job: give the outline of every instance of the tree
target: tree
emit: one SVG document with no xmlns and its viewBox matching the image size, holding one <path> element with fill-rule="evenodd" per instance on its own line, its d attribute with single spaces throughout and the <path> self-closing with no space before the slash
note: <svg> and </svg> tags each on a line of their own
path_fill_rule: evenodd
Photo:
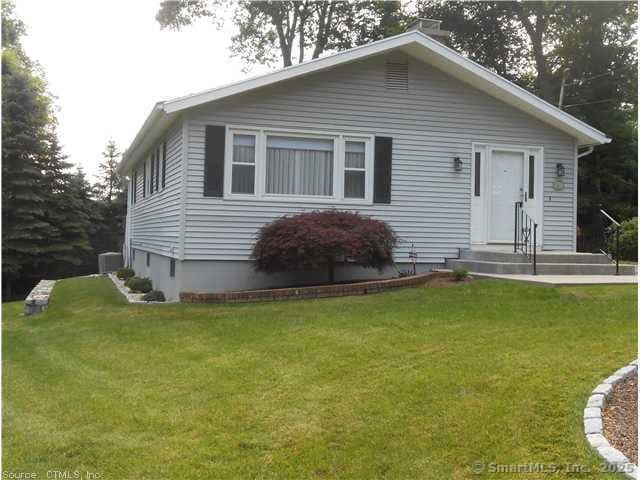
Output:
<svg viewBox="0 0 640 480">
<path fill-rule="evenodd" d="M 354 213 L 331 210 L 327 211 L 306 213 L 278 219 L 264 226 L 260 230 L 252 253 L 255 269 L 269 273 L 285 271 L 327 269 L 329 283 L 335 280 L 335 265 L 348 263 L 367 268 L 376 268 L 380 270 L 385 266 L 393 264 L 393 250 L 397 242 L 396 236 L 392 229 L 384 222 Z"/>
<path fill-rule="evenodd" d="M 526 54 L 528 48 L 526 36 L 514 18 L 513 10 L 509 2 L 493 1 L 472 2 L 419 0 L 415 4 L 416 16 L 441 20 L 444 29 L 450 31 L 449 45 L 461 54 L 494 71 L 500 75 L 523 86 L 530 87 L 532 63 Z"/>
<path fill-rule="evenodd" d="M 586 4 L 565 4 L 565 15 L 573 19 L 571 27 L 565 26 L 561 33 L 562 43 L 552 51 L 558 64 L 569 69 L 568 83 L 565 96 L 565 110 L 606 133 L 613 141 L 609 144 L 597 147 L 592 154 L 580 160 L 579 176 L 578 219 L 582 234 L 579 238 L 580 249 L 594 251 L 602 247 L 602 224 L 598 210 L 603 207 L 621 221 L 637 216 L 637 177 L 638 173 L 637 152 L 637 52 L 634 23 L 638 21 L 636 3 L 618 2 Z"/>
<path fill-rule="evenodd" d="M 162 2 L 156 18 L 162 28 L 179 29 L 192 24 L 200 18 L 209 18 L 218 28 L 223 25 L 229 7 L 233 9 L 232 20 L 238 33 L 232 37 L 231 51 L 250 65 L 257 63 L 271 65 L 281 58 L 284 67 L 293 65 L 293 59 L 297 57 L 297 62 L 303 62 L 307 57 L 317 58 L 326 50 L 341 50 L 399 33 L 403 17 L 401 2 L 373 1 L 328 1 L 320 2 L 308 0 L 296 1 L 248 1 L 229 2 L 222 0 L 171 0 Z"/>
<path fill-rule="evenodd" d="M 2 2 L 2 9 L 2 160 L 3 187 L 2 192 L 2 219 L 3 283 L 5 296 L 10 295 L 16 281 L 22 276 L 31 273 L 42 264 L 49 244 L 50 225 L 46 219 L 44 211 L 48 193 L 41 188 L 43 181 L 43 163 L 47 153 L 47 139 L 50 134 L 51 118 L 51 105 L 44 81 L 34 70 L 34 66 L 25 55 L 20 44 L 20 38 L 24 31 L 23 25 L 14 15 L 11 2 Z"/>
<path fill-rule="evenodd" d="M 67 267 L 80 265 L 85 254 L 91 250 L 88 239 L 89 216 L 87 212 L 88 205 L 87 199 L 78 187 L 75 175 L 69 171 L 71 167 L 63 153 L 53 130 L 47 144 L 47 153 L 42 160 L 42 170 L 43 174 L 39 188 L 40 192 L 45 192 L 44 217 L 49 225 L 47 246 L 45 250 L 46 254 L 37 273 L 42 274 L 55 275 L 59 270 L 68 271 Z"/>
<path fill-rule="evenodd" d="M 99 165 L 99 180 L 96 184 L 96 192 L 100 198 L 109 203 L 115 199 L 122 191 L 123 187 L 123 182 L 122 178 L 117 172 L 117 167 L 121 153 L 118 150 L 117 146 L 113 140 L 109 140 L 102 155 L 104 159 Z"/>
<path fill-rule="evenodd" d="M 14 294 L 28 289 L 42 277 L 55 278 L 63 272 L 72 272 L 90 250 L 87 231 L 90 225 L 86 211 L 92 203 L 86 196 L 80 195 L 76 177 L 69 173 L 70 164 L 66 162 L 57 138 L 55 117 L 51 98 L 38 66 L 28 58 L 22 49 L 20 39 L 24 32 L 23 24 L 14 16 L 12 3 L 2 2 L 2 92 L 2 172 L 3 182 L 2 201 L 3 298 L 11 298 Z"/>
</svg>

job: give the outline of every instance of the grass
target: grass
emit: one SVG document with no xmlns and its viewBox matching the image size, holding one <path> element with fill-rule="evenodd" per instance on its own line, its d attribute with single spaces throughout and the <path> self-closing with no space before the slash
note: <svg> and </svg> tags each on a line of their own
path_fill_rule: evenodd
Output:
<svg viewBox="0 0 640 480">
<path fill-rule="evenodd" d="M 23 317 L 20 302 L 3 304 L 3 468 L 7 471 L 38 472 L 41 479 L 50 470 L 92 472 L 105 479 L 241 478 L 468 479 L 473 461 L 504 464 L 578 464 L 592 471 L 573 474 L 562 472 L 553 478 L 619 478 L 600 474 L 600 461 L 589 449 L 582 432 L 582 409 L 596 383 L 636 356 L 636 287 L 623 285 L 552 288 L 490 280 L 470 282 L 450 288 L 420 288 L 368 296 L 270 304 L 217 306 L 199 305 L 129 306 L 105 278 L 63 280 L 56 285 L 50 309 L 42 315 Z M 510 475 L 485 473 L 476 478 L 514 478 Z M 548 478 L 542 473 L 520 476 L 524 478 Z"/>
</svg>

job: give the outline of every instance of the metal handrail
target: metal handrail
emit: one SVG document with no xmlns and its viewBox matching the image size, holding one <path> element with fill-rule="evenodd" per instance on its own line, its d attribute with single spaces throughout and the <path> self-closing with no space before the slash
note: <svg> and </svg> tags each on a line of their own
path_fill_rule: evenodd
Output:
<svg viewBox="0 0 640 480">
<path fill-rule="evenodd" d="M 607 227 L 611 230 L 615 232 L 616 238 L 615 255 L 616 275 L 619 275 L 619 262 L 620 258 L 619 251 L 619 243 L 621 226 L 619 222 L 614 219 L 611 215 L 607 213 L 604 209 L 600 208 L 599 211 L 603 216 L 610 220 L 614 227 Z M 606 251 L 601 249 L 601 253 L 605 254 L 609 259 L 613 261 L 613 254 L 609 250 L 609 241 L 610 235 L 605 235 Z"/>
<path fill-rule="evenodd" d="M 537 231 L 538 225 L 524 210 L 522 201 L 515 202 L 514 219 L 514 253 L 521 252 L 531 261 L 533 268 L 533 274 L 537 275 Z"/>
<path fill-rule="evenodd" d="M 618 222 L 610 215 L 603 209 L 599 209 L 600 213 L 610 220 L 612 223 L 619 227 L 620 225 L 620 223 Z"/>
</svg>

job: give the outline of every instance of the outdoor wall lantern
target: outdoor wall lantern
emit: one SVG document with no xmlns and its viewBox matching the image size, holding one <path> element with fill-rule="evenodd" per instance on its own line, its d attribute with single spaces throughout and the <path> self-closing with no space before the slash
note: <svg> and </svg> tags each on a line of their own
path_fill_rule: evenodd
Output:
<svg viewBox="0 0 640 480">
<path fill-rule="evenodd" d="M 557 163 L 556 166 L 556 173 L 558 177 L 562 177 L 565 176 L 565 168 L 562 163 Z"/>
<path fill-rule="evenodd" d="M 457 173 L 458 172 L 462 171 L 462 159 L 461 161 L 460 157 L 454 157 L 453 162 L 454 160 L 454 169 Z"/>
</svg>

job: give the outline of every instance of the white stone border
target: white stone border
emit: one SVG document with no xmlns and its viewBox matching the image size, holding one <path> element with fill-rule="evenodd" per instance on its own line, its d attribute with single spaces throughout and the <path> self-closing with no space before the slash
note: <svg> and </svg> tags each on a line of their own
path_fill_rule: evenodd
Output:
<svg viewBox="0 0 640 480">
<path fill-rule="evenodd" d="M 39 313 L 47 309 L 51 293 L 56 282 L 56 280 L 40 280 L 36 286 L 31 291 L 24 301 L 24 315 L 31 315 Z"/>
<path fill-rule="evenodd" d="M 611 465 L 619 472 L 632 479 L 638 479 L 638 466 L 632 463 L 623 453 L 611 446 L 604 436 L 602 414 L 604 408 L 608 397 L 612 390 L 614 385 L 626 378 L 637 372 L 638 364 L 638 360 L 635 360 L 628 365 L 619 369 L 613 374 L 604 380 L 593 390 L 591 395 L 584 410 L 584 427 L 587 440 L 591 446 L 605 462 Z"/>
<path fill-rule="evenodd" d="M 166 300 L 165 302 L 151 301 L 147 301 L 141 300 L 145 294 L 141 293 L 133 293 L 129 288 L 125 286 L 125 282 L 121 280 L 112 272 L 107 274 L 116 287 L 120 292 L 127 300 L 131 304 L 141 304 L 145 305 L 149 304 L 162 305 L 166 304 L 179 303 L 174 300 Z"/>
</svg>

